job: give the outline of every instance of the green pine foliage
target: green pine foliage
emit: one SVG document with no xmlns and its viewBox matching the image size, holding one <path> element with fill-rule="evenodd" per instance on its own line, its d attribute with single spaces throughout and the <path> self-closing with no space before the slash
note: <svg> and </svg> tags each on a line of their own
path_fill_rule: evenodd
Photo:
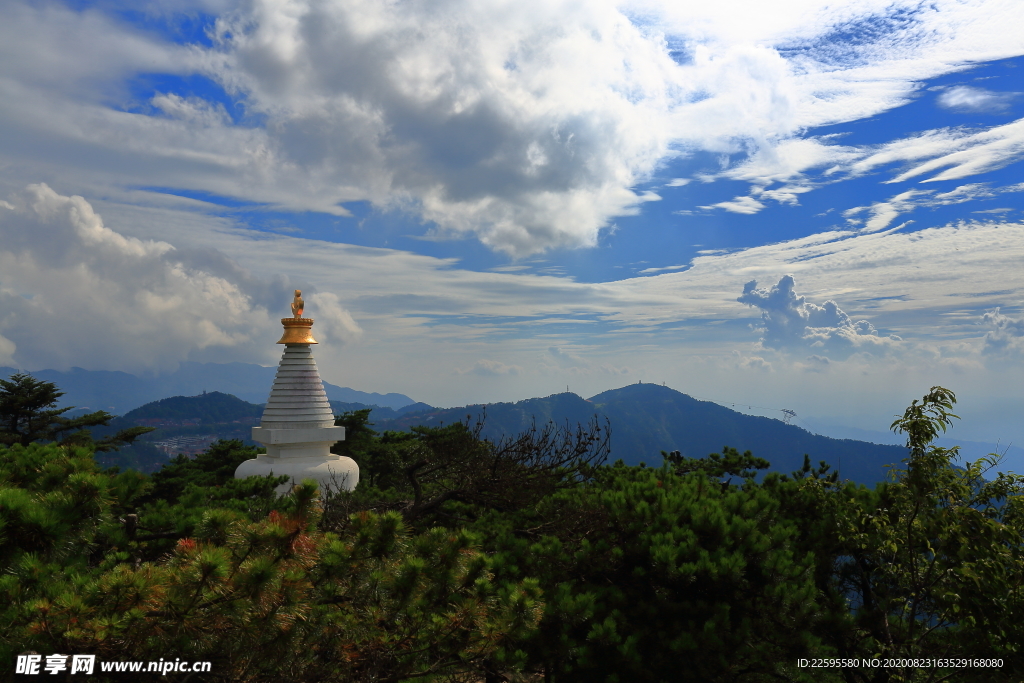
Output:
<svg viewBox="0 0 1024 683">
<path fill-rule="evenodd" d="M 677 474 L 670 469 L 619 467 L 604 468 L 587 485 L 549 497 L 542 505 L 517 517 L 491 515 L 478 525 L 492 534 L 485 545 L 496 547 L 496 572 L 502 577 L 538 576 L 548 605 L 540 629 L 524 647 L 557 681 L 727 681 L 741 676 L 798 675 L 793 666 L 797 658 L 820 648 L 813 629 L 817 620 L 812 553 L 794 550 L 793 541 L 801 532 L 796 522 L 782 515 L 778 499 L 759 486 L 724 486 L 703 474 Z"/>
<path fill-rule="evenodd" d="M 214 662 L 214 681 L 379 681 L 438 675 L 480 667 L 507 638 L 522 637 L 535 627 L 541 611 L 536 582 L 498 583 L 491 580 L 490 563 L 469 532 L 438 529 L 413 533 L 398 514 L 355 514 L 344 535 L 320 532 L 318 492 L 312 482 L 305 483 L 264 515 L 238 505 L 259 496 L 258 487 L 230 489 L 221 499 L 201 499 L 198 485 L 189 482 L 171 508 L 180 515 L 190 507 L 198 512 L 189 529 L 177 529 L 169 552 L 152 553 L 152 544 L 170 540 L 126 528 L 122 513 L 153 492 L 143 474 L 100 471 L 87 450 L 37 444 L 0 450 L 1 554 L 0 658 L 9 663 L 21 651 L 98 654 L 102 659 L 156 660 L 167 655 Z M 173 502 L 163 499 L 143 505 L 138 523 L 147 525 Z"/>
<path fill-rule="evenodd" d="M 608 426 L 534 428 L 498 444 L 480 437 L 480 427 L 460 424 L 377 434 L 365 409 L 339 416 L 349 438 L 335 449 L 360 463 L 362 477 L 357 491 L 321 495 L 310 481 L 278 497 L 279 477 L 234 480 L 234 469 L 257 452 L 238 441 L 219 442 L 197 458 L 178 457 L 152 476 L 98 466 L 93 444 L 53 438 L 60 413 L 49 414 L 56 389 L 24 381 L 5 388 L 10 412 L 21 391 L 34 402 L 35 422 L 12 423 L 18 440 L 0 448 L 0 657 L 6 667 L 18 652 L 93 653 L 106 660 L 210 659 L 214 670 L 192 681 L 417 681 L 473 683 L 828 681 L 851 683 L 1020 681 L 1024 673 L 1024 477 L 995 473 L 996 459 L 959 464 L 957 451 L 932 445 L 953 418 L 954 394 L 936 386 L 892 425 L 907 436 L 907 459 L 888 481 L 871 488 L 842 481 L 825 463 L 756 479 L 768 462 L 729 447 L 701 459 L 670 452 L 661 467 L 607 466 Z M 897 660 L 897 666 L 800 667 L 799 660 Z M 965 657 L 1001 660 L 998 668 L 953 667 L 941 661 Z"/>
<path fill-rule="evenodd" d="M 74 407 L 57 408 L 58 401 L 64 394 L 52 383 L 38 380 L 25 373 L 16 373 L 6 380 L 0 379 L 0 445 L 18 444 L 25 446 L 37 441 L 57 441 L 64 445 L 86 446 L 95 451 L 109 451 L 125 445 L 130 445 L 136 438 L 154 430 L 147 427 L 129 427 L 108 435 L 98 441 L 93 438 L 88 427 L 105 427 L 115 417 L 104 411 L 98 411 L 73 418 L 63 416 Z"/>
</svg>

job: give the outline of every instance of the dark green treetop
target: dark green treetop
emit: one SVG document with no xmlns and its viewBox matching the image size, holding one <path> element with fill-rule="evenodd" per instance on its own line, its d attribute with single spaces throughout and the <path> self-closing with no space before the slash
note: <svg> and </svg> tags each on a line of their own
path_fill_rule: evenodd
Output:
<svg viewBox="0 0 1024 683">
<path fill-rule="evenodd" d="M 108 451 L 131 443 L 139 436 L 153 430 L 147 427 L 135 427 L 121 430 L 96 442 L 92 437 L 88 427 L 105 426 L 115 417 L 102 410 L 71 418 L 63 416 L 74 407 L 57 408 L 58 401 L 63 394 L 54 383 L 38 380 L 26 373 L 16 373 L 6 380 L 0 379 L 0 444 L 26 446 L 34 442 L 58 442 L 64 445 L 88 446 L 97 451 Z"/>
</svg>

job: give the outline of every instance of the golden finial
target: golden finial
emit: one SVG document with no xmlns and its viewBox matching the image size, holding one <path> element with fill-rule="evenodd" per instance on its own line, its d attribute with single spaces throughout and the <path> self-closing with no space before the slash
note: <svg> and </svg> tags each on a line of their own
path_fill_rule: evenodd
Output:
<svg viewBox="0 0 1024 683">
<path fill-rule="evenodd" d="M 313 338 L 311 330 L 314 320 L 310 318 L 303 318 L 304 302 L 301 296 L 301 290 L 296 289 L 291 307 L 293 317 L 281 319 L 284 329 L 284 334 L 277 344 L 317 344 L 318 342 Z"/>
</svg>

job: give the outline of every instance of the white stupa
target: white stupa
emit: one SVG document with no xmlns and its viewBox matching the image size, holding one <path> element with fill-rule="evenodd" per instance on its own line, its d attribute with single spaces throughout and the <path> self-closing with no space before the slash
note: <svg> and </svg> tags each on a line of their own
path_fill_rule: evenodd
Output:
<svg viewBox="0 0 1024 683">
<path fill-rule="evenodd" d="M 359 478 L 358 465 L 350 458 L 330 453 L 330 446 L 344 439 L 344 427 L 334 426 L 334 417 L 309 345 L 318 343 L 312 336 L 313 319 L 301 317 L 304 306 L 300 291 L 296 290 L 292 307 L 293 317 L 282 319 L 284 334 L 278 343 L 286 346 L 259 426 L 252 429 L 252 439 L 265 445 L 268 452 L 240 464 L 234 473 L 237 479 L 253 476 L 286 475 L 291 479 L 275 490 L 285 494 L 304 479 L 317 480 L 321 490 L 354 490 Z"/>
</svg>

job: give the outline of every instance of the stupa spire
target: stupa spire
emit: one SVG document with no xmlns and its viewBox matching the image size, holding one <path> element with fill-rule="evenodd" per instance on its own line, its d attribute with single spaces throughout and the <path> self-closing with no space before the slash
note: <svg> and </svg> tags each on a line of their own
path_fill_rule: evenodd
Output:
<svg viewBox="0 0 1024 683">
<path fill-rule="evenodd" d="M 313 318 L 302 318 L 304 306 L 300 290 L 296 290 L 291 307 L 293 317 L 281 319 L 285 331 L 278 343 L 286 346 L 259 426 L 252 429 L 252 439 L 266 445 L 268 452 L 240 464 L 235 473 L 236 478 L 272 474 L 290 476 L 290 481 L 277 488 L 283 494 L 301 480 L 309 478 L 318 481 L 322 490 L 327 487 L 352 490 L 358 482 L 358 466 L 352 459 L 330 453 L 330 446 L 344 438 L 344 428 L 335 426 L 334 419 L 310 346 L 318 343 L 312 336 Z"/>
</svg>

